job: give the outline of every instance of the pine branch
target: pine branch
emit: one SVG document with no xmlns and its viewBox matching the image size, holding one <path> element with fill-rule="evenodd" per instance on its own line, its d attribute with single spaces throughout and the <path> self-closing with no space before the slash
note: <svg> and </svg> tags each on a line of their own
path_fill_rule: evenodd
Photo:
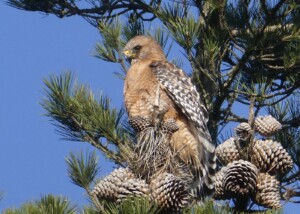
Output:
<svg viewBox="0 0 300 214">
<path fill-rule="evenodd" d="M 219 205 L 219 206 L 215 204 L 212 200 L 208 200 L 206 203 L 201 206 L 197 205 L 195 205 L 184 210 L 183 213 L 184 214 L 204 214 L 202 213 L 211 214 L 216 214 L 229 213 L 230 211 L 230 207 L 225 205 Z"/>
<path fill-rule="evenodd" d="M 251 97 L 262 98 L 263 100 L 274 99 L 276 97 L 280 97 L 285 96 L 283 95 L 289 96 L 296 90 L 299 88 L 298 84 L 296 84 L 291 87 L 285 90 L 286 91 L 282 91 L 272 94 L 268 94 L 252 92 L 248 92 L 236 90 L 231 90 L 229 91 L 237 94 L 244 95 L 247 97 Z M 274 102 L 271 104 L 270 104 L 271 106 Z"/>
<path fill-rule="evenodd" d="M 68 175 L 74 184 L 80 187 L 84 188 L 91 200 L 95 206 L 99 211 L 104 210 L 103 206 L 99 202 L 96 197 L 92 194 L 91 185 L 98 173 L 99 169 L 97 166 L 98 159 L 95 152 L 91 153 L 86 153 L 85 156 L 82 152 L 78 154 L 70 153 L 69 155 L 66 159 L 66 161 L 68 168 Z"/>
<path fill-rule="evenodd" d="M 95 152 L 91 153 L 86 153 L 85 157 L 82 152 L 78 154 L 70 153 L 69 155 L 66 159 L 66 162 L 68 166 L 68 176 L 69 176 L 73 183 L 89 191 L 89 187 L 94 180 L 99 170 L 97 166 L 97 159 L 96 154 Z"/>
<path fill-rule="evenodd" d="M 50 195 L 43 196 L 38 200 L 34 202 L 28 202 L 24 204 L 18 209 L 8 209 L 4 211 L 4 214 L 22 214 L 26 213 L 35 214 L 55 213 L 56 214 L 76 214 L 77 212 L 77 207 L 71 204 L 67 198 L 59 196 L 59 197 L 49 194 Z"/>
<path fill-rule="evenodd" d="M 274 33 L 279 30 L 281 30 L 283 29 L 287 31 L 292 29 L 294 25 L 295 24 L 287 24 L 285 25 L 280 24 L 276 25 L 273 25 L 265 27 L 263 31 L 261 32 L 266 33 Z M 248 34 L 252 34 L 252 32 L 248 29 L 244 30 L 238 29 L 232 29 L 230 33 L 233 37 L 240 37 L 242 35 Z M 255 29 L 254 30 L 254 31 L 258 31 L 261 29 L 259 28 Z M 289 39 L 291 37 L 286 37 L 285 40 Z"/>
<path fill-rule="evenodd" d="M 68 0 L 54 0 L 48 1 L 26 0 L 6 0 L 7 4 L 18 9 L 29 11 L 39 11 L 48 14 L 53 14 L 60 18 L 68 17 L 78 15 L 88 20 L 92 25 L 97 26 L 98 20 L 112 19 L 117 17 L 130 11 L 143 11 L 140 14 L 142 18 L 144 14 L 152 14 L 152 10 L 155 10 L 159 4 L 160 1 L 155 1 L 156 3 L 152 3 L 152 7 L 142 1 L 133 1 L 125 0 L 127 1 L 120 0 L 110 1 L 112 0 L 107 1 L 103 0 L 93 4 L 91 8 L 85 8 L 80 5 L 89 6 L 89 1 L 85 0 L 80 4 L 76 4 L 76 1 Z M 146 21 L 147 19 L 142 19 Z"/>
<path fill-rule="evenodd" d="M 127 144 L 128 141 L 122 125 L 122 119 L 124 114 L 124 110 L 119 110 L 110 107 L 110 102 L 108 98 L 101 95 L 97 101 L 87 86 L 76 84 L 73 85 L 73 78 L 70 72 L 57 77 L 58 76 L 52 76 L 44 81 L 46 86 L 45 91 L 46 97 L 41 104 L 47 113 L 46 115 L 52 120 L 54 125 L 58 128 L 58 132 L 67 140 L 83 142 L 88 142 L 93 146 L 99 149 L 109 158 L 113 160 L 118 164 L 122 164 L 124 160 L 118 152 L 118 146 L 121 144 Z"/>
<path fill-rule="evenodd" d="M 156 214 L 160 213 L 159 209 L 158 209 L 157 205 L 149 201 L 148 199 L 144 198 L 130 198 L 130 197 L 127 199 L 122 201 L 119 205 L 115 203 L 108 203 L 108 209 L 103 213 L 105 214 L 118 213 L 131 214 L 129 213 L 148 214 Z"/>
</svg>

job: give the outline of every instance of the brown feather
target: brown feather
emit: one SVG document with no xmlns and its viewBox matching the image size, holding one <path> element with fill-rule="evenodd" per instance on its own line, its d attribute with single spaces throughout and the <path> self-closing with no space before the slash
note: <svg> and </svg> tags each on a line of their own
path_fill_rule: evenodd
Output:
<svg viewBox="0 0 300 214">
<path fill-rule="evenodd" d="M 174 120 L 178 128 L 172 135 L 170 141 L 174 151 L 186 165 L 194 176 L 194 180 L 190 187 L 193 195 L 197 198 L 201 200 L 205 192 L 205 188 L 212 190 L 212 179 L 215 163 L 214 148 L 207 146 L 210 142 L 210 136 L 207 130 L 206 124 L 207 120 L 207 113 L 205 107 L 199 104 L 200 100 L 190 100 L 199 98 L 198 94 L 188 77 L 180 70 L 170 63 L 167 63 L 166 58 L 160 46 L 150 37 L 142 36 L 138 36 L 130 40 L 124 49 L 124 53 L 131 53 L 132 59 L 131 66 L 126 76 L 124 86 L 124 101 L 129 117 L 141 116 L 147 118 L 151 118 L 157 103 L 157 88 L 159 88 L 159 97 L 158 110 L 164 112 L 163 123 L 171 119 Z M 155 66 L 166 66 L 161 68 L 165 73 L 165 78 L 168 78 L 169 72 L 175 79 L 174 86 L 182 86 L 183 94 L 187 94 L 187 105 L 191 103 L 193 106 L 186 111 L 183 106 L 174 101 L 174 97 L 170 95 L 170 91 L 163 85 L 157 77 L 154 71 Z M 197 111 L 191 113 L 194 114 L 189 114 L 194 107 Z M 199 130 L 203 131 L 199 136 Z M 202 121 L 196 121 L 197 119 Z"/>
</svg>

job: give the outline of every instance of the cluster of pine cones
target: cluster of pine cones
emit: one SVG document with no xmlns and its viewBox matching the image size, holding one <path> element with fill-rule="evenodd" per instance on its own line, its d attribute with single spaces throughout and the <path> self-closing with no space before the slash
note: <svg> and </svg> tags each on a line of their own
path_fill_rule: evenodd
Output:
<svg viewBox="0 0 300 214">
<path fill-rule="evenodd" d="M 97 184 L 94 188 L 92 194 L 93 194 L 100 199 L 103 199 L 111 201 L 120 201 L 127 198 L 128 196 L 133 197 L 143 197 L 155 202 L 160 208 L 167 210 L 179 210 L 187 205 L 189 197 L 188 198 L 188 193 L 185 188 L 181 181 L 176 178 L 173 174 L 167 173 L 160 173 L 152 178 L 149 184 L 146 183 L 145 180 L 138 178 L 133 174 L 131 170 L 127 168 L 120 168 L 115 170 L 110 174 L 99 182 Z"/>
<path fill-rule="evenodd" d="M 280 193 L 278 177 L 287 173 L 293 166 L 293 162 L 290 156 L 280 143 L 268 138 L 280 130 L 281 130 L 282 126 L 276 119 L 269 115 L 270 116 L 259 117 L 255 119 L 254 126 L 254 130 L 266 139 L 262 140 L 256 139 L 255 140 L 253 130 L 248 123 L 241 123 L 235 130 L 235 136 L 227 140 L 216 148 L 216 156 L 223 166 L 220 171 L 217 172 L 215 178 L 215 189 L 214 198 L 223 200 L 227 199 L 250 198 L 259 205 L 269 208 L 278 208 L 281 206 L 280 201 Z"/>
<path fill-rule="evenodd" d="M 278 208 L 281 206 L 280 201 L 280 183 L 277 178 L 287 173 L 293 166 L 293 162 L 290 156 L 280 143 L 272 140 L 269 137 L 281 130 L 282 126 L 273 116 L 257 117 L 254 123 L 254 130 L 267 139 L 255 139 L 253 130 L 248 123 L 241 123 L 235 130 L 235 137 L 230 138 L 216 148 L 216 154 L 220 163 L 224 166 L 215 174 L 215 189 L 214 198 L 222 200 L 229 199 L 250 198 L 259 205 L 269 208 Z M 161 208 L 167 210 L 180 210 L 188 204 L 190 198 L 184 184 L 181 179 L 171 173 L 163 172 L 148 176 L 146 180 L 144 175 L 139 176 L 128 168 L 119 168 L 114 171 L 96 184 L 92 192 L 97 198 L 112 201 L 120 201 L 130 196 L 144 197 L 155 202 Z"/>
<path fill-rule="evenodd" d="M 154 202 L 162 210 L 172 213 L 180 210 L 188 204 L 190 200 L 190 196 L 186 188 L 186 181 L 182 179 L 181 175 L 187 176 L 181 171 L 181 167 L 173 157 L 167 143 L 169 139 L 164 135 L 158 135 L 159 133 L 154 133 L 154 129 L 148 128 L 140 134 L 134 150 L 127 154 L 128 161 L 127 162 L 129 167 L 116 169 L 103 179 L 98 182 L 93 189 L 92 194 L 101 200 L 105 200 L 119 202 L 129 197 L 142 197 Z"/>
</svg>

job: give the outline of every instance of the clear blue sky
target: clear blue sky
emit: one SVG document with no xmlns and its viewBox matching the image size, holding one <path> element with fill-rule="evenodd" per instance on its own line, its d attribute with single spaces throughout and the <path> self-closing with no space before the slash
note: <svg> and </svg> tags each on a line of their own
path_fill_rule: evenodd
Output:
<svg viewBox="0 0 300 214">
<path fill-rule="evenodd" d="M 102 91 L 111 97 L 113 106 L 121 107 L 123 100 L 122 95 L 123 81 L 114 76 L 113 72 L 119 71 L 119 66 L 101 61 L 93 56 L 95 44 L 100 38 L 97 30 L 79 17 L 74 17 L 62 19 L 52 16 L 45 16 L 39 13 L 27 12 L 11 8 L 0 2 L 0 18 L 1 22 L 0 45 L 0 146 L 0 191 L 4 191 L 4 197 L 0 204 L 0 212 L 9 207 L 19 207 L 23 202 L 39 199 L 41 195 L 50 194 L 66 196 L 72 202 L 79 205 L 87 204 L 85 193 L 82 189 L 72 184 L 67 176 L 66 165 L 64 159 L 71 151 L 94 150 L 89 144 L 62 141 L 47 118 L 43 115 L 44 111 L 39 104 L 44 96 L 42 92 L 43 85 L 42 80 L 53 73 L 59 74 L 66 70 L 73 70 L 81 82 L 89 84 L 95 93 Z M 111 170 L 113 166 L 98 153 L 100 158 L 101 174 L 106 176 Z M 298 205 L 287 205 L 285 213 L 295 214 L 300 213 Z"/>
<path fill-rule="evenodd" d="M 103 92 L 111 97 L 113 105 L 119 108 L 122 104 L 123 82 L 112 74 L 120 69 L 117 65 L 101 61 L 93 56 L 95 44 L 100 38 L 96 29 L 79 17 L 74 17 L 66 19 L 59 19 L 53 16 L 45 16 L 41 14 L 22 11 L 11 8 L 0 2 L 0 18 L 1 22 L 0 45 L 0 149 L 0 191 L 4 191 L 4 197 L 0 204 L 0 211 L 9 207 L 18 207 L 24 202 L 37 199 L 41 196 L 49 193 L 66 196 L 74 203 L 82 204 L 87 203 L 83 190 L 70 182 L 67 176 L 66 165 L 64 159 L 71 151 L 92 150 L 92 147 L 84 143 L 66 142 L 61 140 L 48 120 L 43 114 L 45 113 L 39 104 L 44 96 L 42 91 L 43 85 L 42 80 L 50 74 L 55 73 L 59 74 L 64 71 L 69 69 L 75 72 L 79 80 L 90 85 L 94 92 Z M 102 175 L 108 174 L 111 170 L 111 164 L 100 158 Z"/>
</svg>

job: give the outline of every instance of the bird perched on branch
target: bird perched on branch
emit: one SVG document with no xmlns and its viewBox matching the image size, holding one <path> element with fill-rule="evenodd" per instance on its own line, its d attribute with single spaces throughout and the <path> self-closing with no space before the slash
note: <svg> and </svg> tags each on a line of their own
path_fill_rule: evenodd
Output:
<svg viewBox="0 0 300 214">
<path fill-rule="evenodd" d="M 191 184 L 189 186 L 189 190 L 192 195 L 197 201 L 201 201 L 204 197 L 210 194 L 214 189 L 212 181 L 216 165 L 215 160 L 215 147 L 211 142 L 211 138 L 207 128 L 208 114 L 206 109 L 189 77 L 179 68 L 173 64 L 168 62 L 159 44 L 151 37 L 139 35 L 135 37 L 128 42 L 123 51 L 127 58 L 131 58 L 131 66 L 126 76 L 124 86 L 124 98 L 125 104 L 129 117 L 129 121 L 135 130 L 139 132 L 150 126 L 157 126 L 166 131 L 171 133 L 170 142 L 171 147 L 177 152 L 181 162 L 187 166 L 193 176 Z"/>
</svg>

